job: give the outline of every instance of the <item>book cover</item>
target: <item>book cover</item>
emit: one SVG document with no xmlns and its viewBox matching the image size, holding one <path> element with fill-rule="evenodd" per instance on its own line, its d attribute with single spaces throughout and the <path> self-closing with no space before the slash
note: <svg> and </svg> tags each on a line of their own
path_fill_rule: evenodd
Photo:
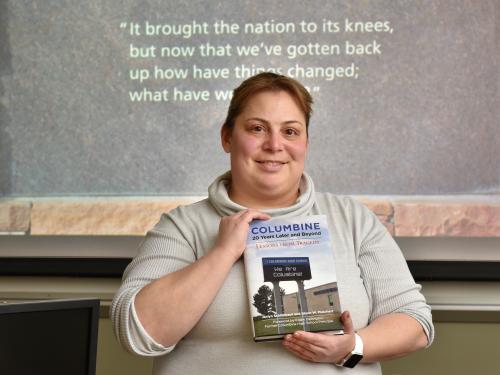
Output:
<svg viewBox="0 0 500 375">
<path fill-rule="evenodd" d="M 286 334 L 301 330 L 316 332 L 329 331 L 341 335 L 343 327 L 340 321 L 341 310 L 338 291 L 334 257 L 325 214 L 303 217 L 254 221 L 250 225 L 244 259 L 251 320 L 255 341 L 272 340 L 281 338 Z"/>
</svg>

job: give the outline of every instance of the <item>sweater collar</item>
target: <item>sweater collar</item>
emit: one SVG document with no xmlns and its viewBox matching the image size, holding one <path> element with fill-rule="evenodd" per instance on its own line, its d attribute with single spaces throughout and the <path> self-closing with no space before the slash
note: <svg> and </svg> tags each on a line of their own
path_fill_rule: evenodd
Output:
<svg viewBox="0 0 500 375">
<path fill-rule="evenodd" d="M 315 200 L 314 185 L 312 180 L 309 175 L 304 172 L 301 178 L 299 190 L 300 194 L 297 200 L 292 206 L 262 210 L 264 212 L 268 214 L 272 217 L 286 217 L 307 215 L 312 207 Z M 229 216 L 247 208 L 236 203 L 231 200 L 228 195 L 228 187 L 231 181 L 231 172 L 229 171 L 215 179 L 208 189 L 208 196 L 209 200 L 220 216 Z"/>
</svg>

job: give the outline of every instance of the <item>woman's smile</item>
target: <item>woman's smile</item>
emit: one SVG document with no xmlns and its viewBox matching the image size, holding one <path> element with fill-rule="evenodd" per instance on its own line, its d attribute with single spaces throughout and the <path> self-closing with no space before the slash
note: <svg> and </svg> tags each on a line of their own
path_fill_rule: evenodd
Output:
<svg viewBox="0 0 500 375">
<path fill-rule="evenodd" d="M 277 172 L 281 170 L 282 168 L 286 163 L 285 162 L 269 160 L 257 160 L 257 162 L 264 171 L 271 172 Z"/>
</svg>

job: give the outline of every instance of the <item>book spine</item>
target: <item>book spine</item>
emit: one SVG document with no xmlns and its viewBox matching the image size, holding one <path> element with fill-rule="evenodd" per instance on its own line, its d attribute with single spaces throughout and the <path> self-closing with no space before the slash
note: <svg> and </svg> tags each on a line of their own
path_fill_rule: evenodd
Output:
<svg viewBox="0 0 500 375">
<path fill-rule="evenodd" d="M 249 259 L 248 252 L 252 251 L 256 251 L 254 249 L 246 247 L 244 254 L 244 262 L 245 274 L 247 290 L 247 297 L 249 302 L 248 306 L 249 310 L 249 315 L 251 323 L 253 339 L 256 340 L 256 337 L 254 319 L 252 309 L 252 294 L 251 285 L 248 279 L 249 269 L 248 265 L 249 263 Z"/>
</svg>

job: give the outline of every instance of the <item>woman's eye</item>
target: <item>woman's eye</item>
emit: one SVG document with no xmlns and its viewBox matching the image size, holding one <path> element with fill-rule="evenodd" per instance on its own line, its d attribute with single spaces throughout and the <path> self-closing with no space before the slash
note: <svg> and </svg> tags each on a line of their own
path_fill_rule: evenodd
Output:
<svg viewBox="0 0 500 375">
<path fill-rule="evenodd" d="M 261 132 L 265 129 L 262 126 L 258 125 L 254 125 L 251 127 L 251 131 L 256 132 Z"/>
<path fill-rule="evenodd" d="M 288 136 L 292 136 L 297 135 L 299 134 L 297 130 L 292 128 L 288 128 L 285 130 L 285 134 Z"/>
</svg>

